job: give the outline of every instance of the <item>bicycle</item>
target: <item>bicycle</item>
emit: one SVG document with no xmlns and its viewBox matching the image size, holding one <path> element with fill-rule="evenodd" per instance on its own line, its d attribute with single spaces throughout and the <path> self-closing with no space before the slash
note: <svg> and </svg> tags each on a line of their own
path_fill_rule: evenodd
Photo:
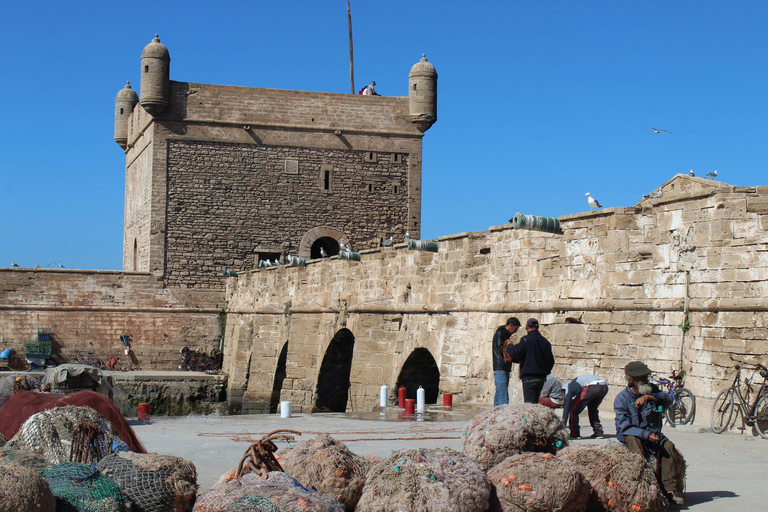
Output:
<svg viewBox="0 0 768 512">
<path fill-rule="evenodd" d="M 695 408 L 696 404 L 695 397 L 691 391 L 686 388 L 682 387 L 683 376 L 674 371 L 669 378 L 656 378 L 656 384 L 672 398 L 672 405 L 666 409 L 665 414 L 667 421 L 671 426 L 682 425 L 692 423 L 695 415 Z"/>
<path fill-rule="evenodd" d="M 75 349 L 75 355 L 67 361 L 70 364 L 81 364 L 93 366 L 97 368 L 104 368 L 104 363 L 98 358 L 93 356 L 94 352 L 89 352 L 85 353 Z"/>
<path fill-rule="evenodd" d="M 768 439 L 768 369 L 760 363 L 754 364 L 738 361 L 731 356 L 731 360 L 737 363 L 735 367 L 737 373 L 731 386 L 718 394 L 713 404 L 711 415 L 711 424 L 713 432 L 720 434 L 731 426 L 732 420 L 735 424 L 734 412 L 742 415 L 743 422 L 748 426 L 752 426 L 757 433 L 764 439 Z M 754 395 L 754 400 L 750 406 L 750 396 L 753 391 L 752 381 L 758 373 L 763 379 L 758 391 Z M 744 380 L 742 385 L 741 373 L 746 366 L 751 366 L 754 371 L 752 375 Z M 742 387 L 746 390 L 743 394 Z"/>
</svg>

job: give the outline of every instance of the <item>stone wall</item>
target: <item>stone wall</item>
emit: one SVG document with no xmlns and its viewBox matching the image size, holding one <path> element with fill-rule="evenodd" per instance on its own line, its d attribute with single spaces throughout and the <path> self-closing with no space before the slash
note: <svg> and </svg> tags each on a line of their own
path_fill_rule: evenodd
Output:
<svg viewBox="0 0 768 512">
<path fill-rule="evenodd" d="M 639 358 L 662 375 L 681 368 L 687 373 L 685 385 L 699 397 L 697 422 L 708 422 L 709 400 L 733 378 L 731 355 L 758 361 L 768 350 L 768 214 L 768 187 L 738 188 L 710 180 L 679 175 L 663 185 L 663 199 L 645 200 L 632 207 L 606 209 L 562 217 L 563 236 L 513 229 L 508 224 L 485 231 L 438 238 L 439 253 L 408 251 L 404 245 L 363 252 L 361 263 L 334 259 L 310 262 L 308 266 L 258 270 L 228 280 L 225 369 L 229 374 L 229 395 L 233 410 L 264 411 L 277 400 L 290 400 L 307 412 L 314 407 L 319 370 L 334 334 L 346 327 L 356 338 L 350 375 L 348 410 L 368 410 L 377 404 L 380 384 L 394 388 L 407 358 L 418 348 L 428 349 L 440 371 L 440 392 L 454 393 L 454 401 L 491 403 L 493 391 L 490 340 L 494 329 L 510 316 L 539 318 L 542 333 L 552 341 L 557 362 L 553 375 L 567 381 L 584 372 L 607 377 L 611 388 L 606 408 L 624 384 L 623 366 Z M 521 401 L 520 385 L 513 377 L 513 400 Z M 687 314 L 691 330 L 681 330 Z M 281 372 L 278 389 L 275 395 L 275 375 Z M 278 360 L 285 348 L 285 362 Z"/>
<path fill-rule="evenodd" d="M 109 356 L 119 357 L 125 366 L 140 367 L 145 370 L 160 369 L 175 369 L 178 364 L 181 347 L 208 351 L 219 346 L 224 307 L 223 292 L 205 292 L 165 288 L 160 280 L 148 274 L 101 271 L 85 271 L 53 269 L 0 269 L 0 348 L 12 348 L 24 355 L 25 340 L 36 340 L 38 327 L 52 330 L 52 353 L 54 361 L 65 362 L 75 355 L 75 351 L 92 352 L 94 356 L 106 361 Z M 131 337 L 132 352 L 126 357 L 120 338 L 124 333 Z"/>
</svg>

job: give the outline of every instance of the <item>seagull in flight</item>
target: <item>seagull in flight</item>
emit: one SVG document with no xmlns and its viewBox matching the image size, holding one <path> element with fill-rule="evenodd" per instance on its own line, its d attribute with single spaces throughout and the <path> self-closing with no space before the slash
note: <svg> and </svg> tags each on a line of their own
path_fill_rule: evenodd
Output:
<svg viewBox="0 0 768 512">
<path fill-rule="evenodd" d="M 321 246 L 320 249 L 320 253 L 322 258 L 324 258 L 328 257 L 328 253 L 325 251 L 324 247 Z"/>
<path fill-rule="evenodd" d="M 393 241 L 393 236 L 391 236 L 389 237 L 383 241 L 383 245 L 386 246 L 392 245 Z"/>
<path fill-rule="evenodd" d="M 602 207 L 597 200 L 593 197 L 591 195 L 588 191 L 584 196 L 584 197 L 588 197 L 588 202 L 589 206 L 593 209 L 598 208 L 602 208 Z"/>
<path fill-rule="evenodd" d="M 717 176 L 717 170 L 716 170 L 713 172 L 707 173 L 707 176 L 712 178 L 716 178 Z"/>
<path fill-rule="evenodd" d="M 661 188 L 658 188 L 658 189 L 648 194 L 642 196 L 645 199 L 649 198 L 654 199 L 658 199 L 662 197 L 663 197 L 663 192 Z"/>
<path fill-rule="evenodd" d="M 653 127 L 643 127 L 647 129 L 651 129 L 656 133 L 664 132 L 667 133 L 672 134 L 672 132 L 662 129 L 657 129 Z"/>
<path fill-rule="evenodd" d="M 695 174 L 693 169 L 691 169 L 689 173 L 689 174 L 691 177 L 695 177 Z"/>
</svg>

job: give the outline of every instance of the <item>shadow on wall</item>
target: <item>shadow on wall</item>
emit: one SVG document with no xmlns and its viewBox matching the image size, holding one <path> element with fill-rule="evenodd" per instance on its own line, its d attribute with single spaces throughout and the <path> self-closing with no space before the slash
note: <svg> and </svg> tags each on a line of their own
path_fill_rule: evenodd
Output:
<svg viewBox="0 0 768 512">
<path fill-rule="evenodd" d="M 320 369 L 315 396 L 315 405 L 312 412 L 346 412 L 350 382 L 350 376 L 355 337 L 350 330 L 343 328 L 337 332 L 331 341 L 325 355 Z"/>
<path fill-rule="evenodd" d="M 278 412 L 278 405 L 282 388 L 283 382 L 286 376 L 286 363 L 287 357 L 288 343 L 287 341 L 284 345 L 279 357 L 275 374 L 275 378 L 271 396 L 269 413 L 274 414 Z"/>
<path fill-rule="evenodd" d="M 419 386 L 423 387 L 425 391 L 425 402 L 428 404 L 433 404 L 437 402 L 439 391 L 440 377 L 440 373 L 435 360 L 427 348 L 418 348 L 413 351 L 404 364 L 397 381 L 394 391 L 394 399 L 397 404 L 397 391 L 401 386 L 405 386 L 406 390 L 406 398 L 417 399 L 417 391 Z"/>
</svg>

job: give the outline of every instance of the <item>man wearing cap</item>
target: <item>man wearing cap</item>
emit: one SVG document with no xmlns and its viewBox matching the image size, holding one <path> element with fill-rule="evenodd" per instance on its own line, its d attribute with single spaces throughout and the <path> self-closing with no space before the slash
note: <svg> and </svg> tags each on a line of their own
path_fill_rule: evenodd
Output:
<svg viewBox="0 0 768 512">
<path fill-rule="evenodd" d="M 589 420 L 593 431 L 592 438 L 603 436 L 603 428 L 599 418 L 599 406 L 608 392 L 608 385 L 605 379 L 589 374 L 585 374 L 577 377 L 568 384 L 563 407 L 563 425 L 569 426 L 571 439 L 580 437 L 579 414 L 587 407 Z"/>
<path fill-rule="evenodd" d="M 676 465 L 679 455 L 673 443 L 661 433 L 663 408 L 669 407 L 673 401 L 669 395 L 663 392 L 654 384 L 649 383 L 650 369 L 639 360 L 627 364 L 625 368 L 628 384 L 617 396 L 614 403 L 617 438 L 631 451 L 642 454 L 646 458 L 651 454 L 659 454 L 661 470 L 661 483 L 670 500 L 678 505 L 684 505 L 684 498 L 681 491 L 677 486 L 677 472 Z"/>
<path fill-rule="evenodd" d="M 554 366 L 554 359 L 549 341 L 538 332 L 539 325 L 537 319 L 531 318 L 526 321 L 527 334 L 523 336 L 518 344 L 507 346 L 507 353 L 513 362 L 519 363 L 519 375 L 522 383 L 524 402 L 537 404 L 547 376 L 548 376 Z"/>
<path fill-rule="evenodd" d="M 374 86 L 376 85 L 376 81 L 372 81 L 369 85 L 364 88 L 361 93 L 363 95 L 379 95 L 375 90 Z"/>
<path fill-rule="evenodd" d="M 508 389 L 509 383 L 509 377 L 512 363 L 505 354 L 504 348 L 510 338 L 521 326 L 520 321 L 514 317 L 507 318 L 506 324 L 498 327 L 495 332 L 492 342 L 493 365 L 496 391 L 494 397 L 494 407 L 501 405 L 505 405 L 509 403 Z"/>
</svg>

